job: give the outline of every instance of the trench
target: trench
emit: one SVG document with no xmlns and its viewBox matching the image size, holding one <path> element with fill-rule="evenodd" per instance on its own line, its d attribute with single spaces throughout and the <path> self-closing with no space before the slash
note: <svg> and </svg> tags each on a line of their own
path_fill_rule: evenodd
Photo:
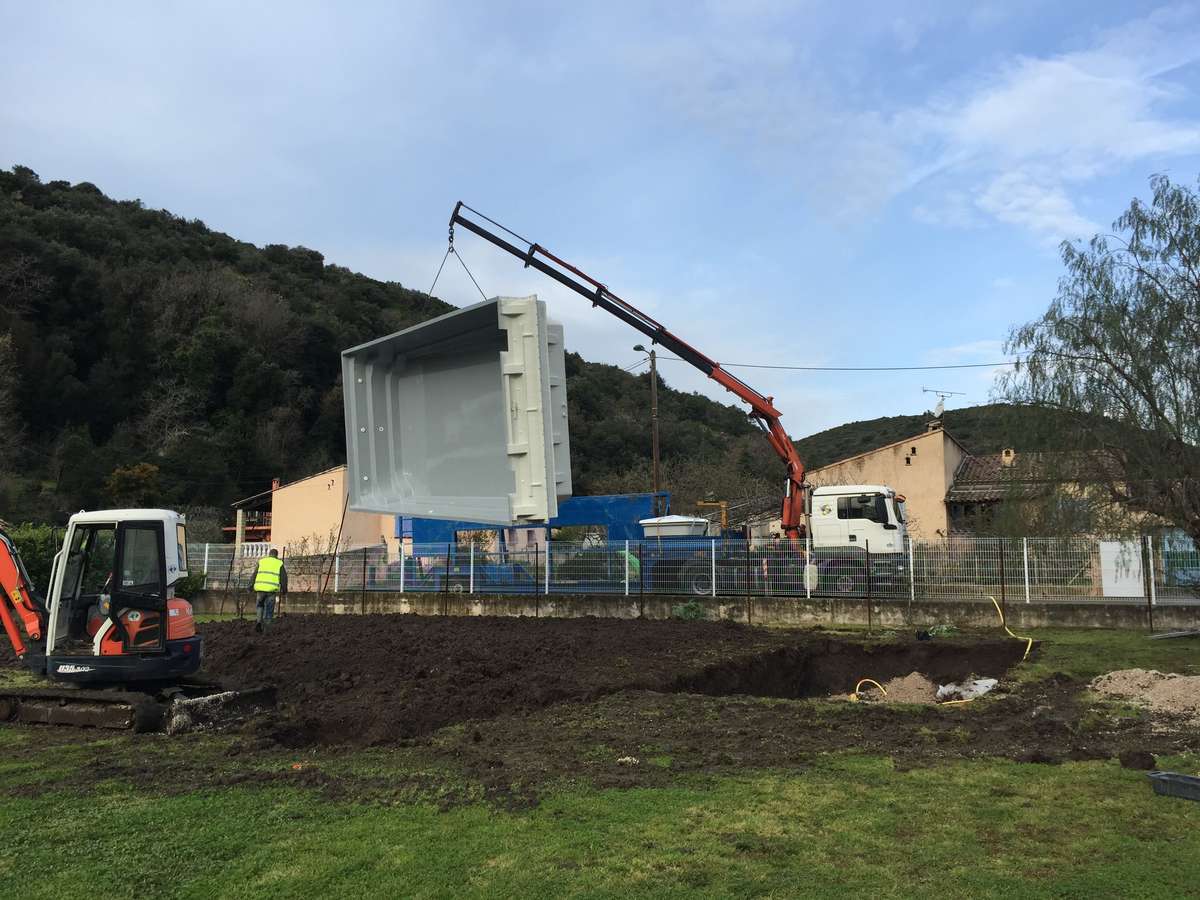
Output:
<svg viewBox="0 0 1200 900">
<path fill-rule="evenodd" d="M 879 644 L 826 640 L 793 647 L 785 647 L 738 659 L 725 660 L 676 679 L 670 689 L 674 692 L 714 696 L 741 695 L 791 699 L 820 697 L 851 692 L 862 677 L 882 682 L 917 671 L 939 685 L 973 676 L 1002 678 L 1022 657 L 1026 645 L 1013 640 L 961 643 L 937 639 L 929 641 Z"/>
</svg>

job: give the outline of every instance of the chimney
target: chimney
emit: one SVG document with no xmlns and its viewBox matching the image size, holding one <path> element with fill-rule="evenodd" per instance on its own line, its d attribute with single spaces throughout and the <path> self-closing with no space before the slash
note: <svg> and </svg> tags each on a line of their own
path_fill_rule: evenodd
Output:
<svg viewBox="0 0 1200 900">
<path fill-rule="evenodd" d="M 1007 468 L 1011 468 L 1015 462 L 1015 450 L 1012 448 L 1005 448 L 1001 454 L 1001 466 Z"/>
<path fill-rule="evenodd" d="M 272 479 L 271 488 L 272 492 L 276 491 L 280 488 L 281 484 L 281 480 L 277 477 Z"/>
</svg>

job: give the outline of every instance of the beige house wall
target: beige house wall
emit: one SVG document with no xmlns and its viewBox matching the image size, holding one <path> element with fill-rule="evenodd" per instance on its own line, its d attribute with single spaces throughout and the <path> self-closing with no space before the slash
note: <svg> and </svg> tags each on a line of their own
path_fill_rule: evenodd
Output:
<svg viewBox="0 0 1200 900">
<path fill-rule="evenodd" d="M 945 497 L 958 467 L 965 455 L 963 448 L 942 430 L 935 430 L 808 472 L 807 480 L 816 487 L 849 484 L 880 484 L 888 486 L 905 496 L 910 532 L 914 539 L 931 540 L 946 535 L 949 525 Z"/>
<path fill-rule="evenodd" d="M 346 467 L 341 466 L 280 487 L 272 493 L 272 545 L 288 549 L 289 555 L 300 553 L 327 552 L 332 548 L 337 536 L 346 496 Z M 346 510 L 340 546 L 347 549 L 384 544 L 395 554 L 394 516 Z"/>
</svg>

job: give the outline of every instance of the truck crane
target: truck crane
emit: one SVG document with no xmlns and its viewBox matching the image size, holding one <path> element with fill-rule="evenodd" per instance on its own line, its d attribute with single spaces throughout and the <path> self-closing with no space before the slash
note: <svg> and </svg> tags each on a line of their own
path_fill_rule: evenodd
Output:
<svg viewBox="0 0 1200 900">
<path fill-rule="evenodd" d="M 213 686 L 186 683 L 201 665 L 203 640 L 196 632 L 190 603 L 174 594 L 175 583 L 188 575 L 185 518 L 172 511 L 155 509 L 120 509 L 76 513 L 69 519 L 62 547 L 55 555 L 46 596 L 38 595 L 11 537 L 0 528 L 0 621 L 17 659 L 32 672 L 50 682 L 48 687 L 0 687 L 0 720 L 142 730 L 161 728 L 168 713 L 215 693 Z"/>
<path fill-rule="evenodd" d="M 807 538 L 803 579 L 821 591 L 846 594 L 860 593 L 865 589 L 898 590 L 907 575 L 903 555 L 907 534 L 903 496 L 886 485 L 862 484 L 812 487 L 806 483 L 804 463 L 784 428 L 773 398 L 762 394 L 609 289 L 606 285 L 538 244 L 528 240 L 460 201 L 456 204 L 449 222 L 450 253 L 453 249 L 456 225 L 500 248 L 614 316 L 696 368 L 750 406 L 750 415 L 786 468 L 786 478 L 781 506 L 781 530 L 787 542 L 796 544 Z M 707 563 L 673 551 L 642 570 L 655 589 L 677 587 L 685 593 L 701 595 L 742 588 L 744 559 L 722 555 Z M 790 566 L 796 555 L 783 553 L 774 563 L 768 558 L 763 583 L 799 584 L 793 572 L 773 572 L 772 565 Z"/>
<path fill-rule="evenodd" d="M 784 464 L 786 475 L 781 511 L 782 531 L 789 540 L 796 542 L 803 539 L 807 496 L 804 463 L 781 423 L 781 412 L 774 406 L 774 398 L 762 394 L 725 369 L 718 363 L 677 336 L 655 320 L 618 296 L 602 283 L 539 245 L 526 239 L 459 201 L 455 207 L 450 220 L 450 244 L 453 249 L 454 229 L 458 225 L 523 261 L 525 267 L 536 269 L 632 327 L 694 367 L 748 405 L 750 417 L 763 432 L 772 448 Z M 524 247 L 512 243 L 510 237 L 520 242 Z M 487 226 L 495 226 L 503 235 Z"/>
</svg>

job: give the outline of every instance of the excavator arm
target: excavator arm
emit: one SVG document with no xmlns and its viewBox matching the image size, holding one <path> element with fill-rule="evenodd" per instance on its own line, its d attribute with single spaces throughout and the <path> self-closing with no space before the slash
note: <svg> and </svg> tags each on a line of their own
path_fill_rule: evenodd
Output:
<svg viewBox="0 0 1200 900">
<path fill-rule="evenodd" d="M 46 620 L 45 606 L 36 594 L 13 541 L 4 531 L 0 529 L 0 595 L 0 620 L 18 658 L 24 657 L 28 649 L 18 629 L 16 619 L 20 621 L 28 641 L 37 642 L 42 639 Z"/>
<path fill-rule="evenodd" d="M 750 415 L 763 431 L 770 445 L 786 466 L 787 478 L 781 514 L 783 532 L 793 540 L 800 537 L 804 512 L 804 464 L 780 421 L 781 414 L 774 405 L 773 398 L 763 395 L 723 368 L 716 362 L 669 331 L 661 324 L 619 297 L 600 282 L 535 243 L 530 242 L 460 202 L 456 204 L 450 222 L 450 238 L 453 245 L 454 228 L 458 225 L 523 261 L 525 267 L 538 270 L 623 321 L 694 367 L 735 395 L 750 407 Z M 524 249 L 482 223 L 488 223 L 523 244 Z"/>
</svg>

